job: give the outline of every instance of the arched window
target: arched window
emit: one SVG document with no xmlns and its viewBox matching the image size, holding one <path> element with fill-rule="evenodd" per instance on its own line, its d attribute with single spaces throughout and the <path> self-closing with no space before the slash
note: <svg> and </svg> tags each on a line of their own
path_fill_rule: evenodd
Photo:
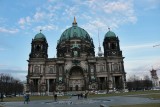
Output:
<svg viewBox="0 0 160 107">
<path fill-rule="evenodd" d="M 62 66 L 59 66 L 59 74 L 61 75 L 63 71 Z"/>
<path fill-rule="evenodd" d="M 39 70 L 39 66 L 35 66 L 34 69 L 34 73 L 39 73 L 40 71 Z"/>
<path fill-rule="evenodd" d="M 111 43 L 111 49 L 116 49 L 116 43 Z"/>
<path fill-rule="evenodd" d="M 97 72 L 104 72 L 105 70 L 105 66 L 102 62 L 101 64 L 98 64 L 97 67 Z"/>
<path fill-rule="evenodd" d="M 100 72 L 103 72 L 104 70 L 104 65 L 100 65 Z"/>
<path fill-rule="evenodd" d="M 119 65 L 120 64 L 116 63 L 112 65 L 112 68 L 114 72 L 115 72 L 119 71 Z"/>
<path fill-rule="evenodd" d="M 54 73 L 54 68 L 55 67 L 51 66 L 49 68 L 49 73 Z"/>
<path fill-rule="evenodd" d="M 95 72 L 94 71 L 94 66 L 91 66 L 90 69 L 91 69 L 91 73 Z"/>
<path fill-rule="evenodd" d="M 59 77 L 59 81 L 62 82 L 62 77 Z"/>
</svg>

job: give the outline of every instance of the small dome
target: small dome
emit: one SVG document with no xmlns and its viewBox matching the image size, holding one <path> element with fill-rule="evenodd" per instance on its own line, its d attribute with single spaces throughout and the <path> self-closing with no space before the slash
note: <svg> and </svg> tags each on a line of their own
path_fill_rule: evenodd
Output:
<svg viewBox="0 0 160 107">
<path fill-rule="evenodd" d="M 34 38 L 35 39 L 46 39 L 45 35 L 40 32 L 41 33 L 36 34 Z"/>
<path fill-rule="evenodd" d="M 116 34 L 113 32 L 109 30 L 105 35 L 105 37 L 116 37 Z"/>
</svg>

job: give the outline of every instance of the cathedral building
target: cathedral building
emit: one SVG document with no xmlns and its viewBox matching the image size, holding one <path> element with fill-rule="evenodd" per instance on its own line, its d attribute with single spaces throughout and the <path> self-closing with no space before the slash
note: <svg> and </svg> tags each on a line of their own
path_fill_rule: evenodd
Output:
<svg viewBox="0 0 160 107">
<path fill-rule="evenodd" d="M 75 17 L 71 27 L 65 30 L 60 37 L 57 43 L 57 58 L 48 58 L 48 45 L 46 36 L 41 32 L 35 35 L 36 36 L 32 39 L 31 46 L 31 52 L 29 55 L 28 65 L 27 86 L 27 90 L 31 92 L 39 92 L 37 93 L 43 92 L 66 91 L 74 91 L 97 90 L 106 90 L 121 89 L 125 89 L 126 83 L 126 74 L 124 68 L 124 64 L 123 60 L 124 58 L 120 49 L 119 40 L 115 33 L 109 30 L 104 36 L 103 47 L 104 51 L 103 56 L 99 46 L 99 51 L 98 56 L 95 56 L 95 49 L 94 45 L 93 40 L 86 30 L 78 26 Z"/>
</svg>

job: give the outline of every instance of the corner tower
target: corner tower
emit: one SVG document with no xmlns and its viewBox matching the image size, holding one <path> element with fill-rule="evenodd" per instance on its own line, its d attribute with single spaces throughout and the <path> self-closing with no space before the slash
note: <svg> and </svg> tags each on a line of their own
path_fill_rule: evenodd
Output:
<svg viewBox="0 0 160 107">
<path fill-rule="evenodd" d="M 105 34 L 104 43 L 103 41 L 104 53 L 104 57 L 113 56 L 118 56 L 122 57 L 122 51 L 120 50 L 119 39 L 114 32 L 110 31 L 110 28 L 109 31 Z"/>
<path fill-rule="evenodd" d="M 40 33 L 36 34 L 34 38 L 33 40 L 32 38 L 31 48 L 31 52 L 29 56 L 29 58 L 48 58 L 48 52 L 47 54 L 48 46 L 48 45 L 45 35 L 41 33 L 41 31 L 40 29 Z"/>
</svg>

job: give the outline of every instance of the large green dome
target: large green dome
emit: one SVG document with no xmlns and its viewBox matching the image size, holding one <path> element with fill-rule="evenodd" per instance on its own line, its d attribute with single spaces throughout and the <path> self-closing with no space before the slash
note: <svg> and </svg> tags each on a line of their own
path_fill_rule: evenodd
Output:
<svg viewBox="0 0 160 107">
<path fill-rule="evenodd" d="M 41 33 L 36 34 L 34 38 L 35 39 L 46 39 L 45 35 L 40 32 Z"/>
<path fill-rule="evenodd" d="M 109 30 L 105 35 L 105 37 L 116 37 L 116 34 L 113 32 Z"/>
<path fill-rule="evenodd" d="M 92 39 L 87 32 L 87 31 L 84 30 L 84 29 L 77 26 L 77 23 L 74 17 L 74 22 L 72 23 L 72 27 L 69 28 L 64 31 L 61 36 L 59 40 L 59 44 L 60 43 L 64 41 L 69 40 L 73 38 L 78 38 L 84 40 L 86 40 L 90 42 Z"/>
</svg>

